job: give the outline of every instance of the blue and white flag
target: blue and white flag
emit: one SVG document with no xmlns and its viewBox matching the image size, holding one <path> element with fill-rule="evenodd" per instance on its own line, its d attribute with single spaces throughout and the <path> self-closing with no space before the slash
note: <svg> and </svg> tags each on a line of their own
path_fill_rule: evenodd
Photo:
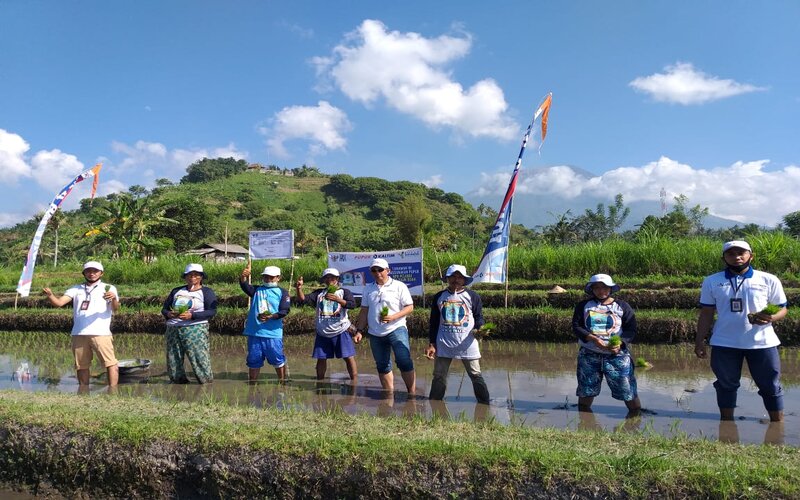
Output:
<svg viewBox="0 0 800 500">
<path fill-rule="evenodd" d="M 102 168 L 102 164 L 97 164 L 92 168 L 80 174 L 65 186 L 56 196 L 44 213 L 35 233 L 17 286 L 17 292 L 21 297 L 25 297 L 29 296 L 32 283 L 37 254 L 47 225 L 52 216 L 60 207 L 62 203 L 70 193 L 76 184 L 94 176 L 91 194 L 92 199 L 96 192 L 100 169 Z"/>
<path fill-rule="evenodd" d="M 504 283 L 506 279 L 506 263 L 508 256 L 509 237 L 511 208 L 518 175 L 518 167 L 513 174 L 488 243 L 481 261 L 477 269 L 473 274 L 473 283 L 479 282 L 492 283 Z"/>
<path fill-rule="evenodd" d="M 541 137 L 540 148 L 546 136 L 547 130 L 547 124 L 552 97 L 552 93 L 549 93 L 538 107 L 528 128 L 523 138 L 521 148 L 504 198 L 482 259 L 473 275 L 473 283 L 483 282 L 488 283 L 505 283 L 507 279 L 507 267 L 512 201 L 516 186 L 522 158 L 535 121 L 541 116 Z"/>
</svg>

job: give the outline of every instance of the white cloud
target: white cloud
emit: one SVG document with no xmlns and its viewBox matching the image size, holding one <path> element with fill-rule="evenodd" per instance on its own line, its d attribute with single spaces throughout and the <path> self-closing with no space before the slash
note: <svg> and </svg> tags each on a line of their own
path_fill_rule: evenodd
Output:
<svg viewBox="0 0 800 500">
<path fill-rule="evenodd" d="M 284 145 L 286 141 L 298 139 L 310 141 L 309 152 L 312 155 L 324 154 L 327 150 L 344 150 L 347 142 L 343 134 L 352 130 L 352 125 L 348 119 L 346 113 L 324 101 L 319 101 L 318 106 L 296 106 L 286 107 L 276 113 L 271 122 L 271 126 L 259 128 L 259 132 L 266 136 L 268 148 L 271 153 L 282 158 L 286 158 L 290 156 Z"/>
<path fill-rule="evenodd" d="M 247 159 L 248 153 L 243 151 L 239 151 L 233 143 L 229 143 L 227 146 L 210 149 L 203 148 L 187 149 L 176 149 L 170 152 L 169 156 L 173 164 L 181 170 L 181 175 L 185 174 L 186 168 L 193 163 L 204 158 L 224 158 Z"/>
<path fill-rule="evenodd" d="M 49 151 L 42 150 L 37 152 L 31 160 L 32 174 L 33 177 L 39 185 L 51 191 L 56 192 L 63 187 L 77 175 L 85 170 L 84 164 L 78 160 L 76 156 L 65 153 L 58 149 L 54 149 Z"/>
<path fill-rule="evenodd" d="M 335 47 L 331 56 L 314 58 L 312 62 L 316 67 L 319 76 L 332 81 L 335 86 L 351 99 L 369 107 L 381 98 L 392 108 L 414 117 L 435 128 L 448 127 L 460 134 L 510 139 L 518 135 L 519 127 L 505 114 L 508 107 L 502 90 L 493 79 L 483 79 L 467 89 L 453 79 L 445 66 L 467 55 L 473 42 L 468 34 L 457 37 L 444 35 L 434 38 L 426 38 L 417 33 L 389 32 L 384 24 L 376 20 L 365 20 L 354 32 L 347 34 L 342 44 Z"/>
<path fill-rule="evenodd" d="M 436 174 L 427 179 L 420 181 L 423 185 L 429 188 L 439 187 L 443 182 L 443 175 Z"/>
<path fill-rule="evenodd" d="M 114 193 L 120 193 L 128 191 L 128 185 L 118 180 L 113 179 L 107 181 L 105 180 L 99 183 L 97 192 L 96 197 L 103 197 L 109 194 Z M 87 198 L 89 193 L 87 193 Z"/>
<path fill-rule="evenodd" d="M 674 65 L 665 66 L 664 73 L 658 73 L 644 77 L 638 77 L 628 84 L 639 92 L 648 94 L 658 101 L 686 105 L 699 104 L 747 93 L 766 90 L 765 88 L 736 82 L 730 79 L 721 79 L 698 70 L 690 63 L 679 62 Z"/>
<path fill-rule="evenodd" d="M 163 144 L 150 142 L 139 140 L 133 146 L 117 141 L 113 141 L 111 145 L 113 151 L 123 156 L 123 159 L 115 164 L 117 170 L 126 170 L 135 167 L 147 166 L 152 162 L 163 165 L 167 157 L 167 149 Z"/>
<path fill-rule="evenodd" d="M 281 20 L 278 24 L 278 26 L 283 28 L 296 35 L 302 39 L 310 39 L 314 37 L 314 33 L 313 29 L 304 27 L 294 23 L 291 23 L 286 20 Z"/>
<path fill-rule="evenodd" d="M 133 146 L 117 141 L 112 142 L 112 150 L 122 157 L 116 161 L 105 159 L 110 165 L 112 171 L 119 176 L 124 176 L 132 171 L 149 178 L 163 177 L 175 179 L 185 175 L 186 168 L 195 161 L 205 158 L 232 157 L 238 159 L 246 159 L 248 154 L 237 149 L 235 145 L 231 143 L 224 147 L 212 148 L 176 149 L 170 150 L 162 143 L 139 140 Z M 146 184 L 143 182 L 136 182 L 136 184 Z"/>
<path fill-rule="evenodd" d="M 0 213 L 0 228 L 11 227 L 18 223 L 28 220 L 33 214 L 9 213 Z"/>
<path fill-rule="evenodd" d="M 517 195 L 550 195 L 571 200 L 582 196 L 611 200 L 620 192 L 627 203 L 638 201 L 659 201 L 661 188 L 666 189 L 668 201 L 681 194 L 686 195 L 691 206 L 698 204 L 708 208 L 713 215 L 746 223 L 753 222 L 764 225 L 775 225 L 787 214 L 800 209 L 800 166 L 791 165 L 775 171 L 765 171 L 768 160 L 735 163 L 727 167 L 699 169 L 662 156 L 660 159 L 639 167 L 620 167 L 594 177 L 587 177 L 568 166 L 556 166 L 534 171 L 523 170 L 517 185 Z M 510 173 L 481 174 L 481 186 L 474 192 L 479 196 L 503 194 L 508 186 Z"/>
<path fill-rule="evenodd" d="M 0 183 L 14 183 L 21 177 L 27 177 L 31 175 L 30 167 L 25 160 L 25 154 L 30 148 L 29 144 L 19 135 L 0 129 Z"/>
</svg>

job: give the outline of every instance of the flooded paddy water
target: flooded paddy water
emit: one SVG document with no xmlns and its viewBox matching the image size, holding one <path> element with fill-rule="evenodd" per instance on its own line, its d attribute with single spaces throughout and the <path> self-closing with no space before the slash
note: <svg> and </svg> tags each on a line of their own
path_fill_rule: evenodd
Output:
<svg viewBox="0 0 800 500">
<path fill-rule="evenodd" d="M 412 349 L 417 375 L 418 398 L 408 398 L 398 372 L 395 378 L 396 393 L 389 397 L 382 391 L 368 345 L 362 342 L 357 351 L 359 375 L 357 383 L 350 382 L 343 360 L 329 360 L 327 378 L 322 381 L 315 380 L 315 361 L 310 357 L 314 335 L 289 336 L 284 339 L 290 377 L 288 384 L 278 385 L 273 368 L 264 366 L 259 384 L 248 385 L 245 362 L 246 344 L 245 337 L 212 336 L 212 363 L 215 379 L 212 384 L 171 385 L 166 375 L 163 337 L 149 334 L 126 334 L 114 336 L 118 359 L 143 358 L 153 360 L 147 372 L 121 378 L 120 387 L 111 393 L 121 397 L 142 397 L 227 404 L 372 414 L 381 416 L 432 417 L 473 420 L 492 420 L 505 424 L 573 429 L 592 429 L 610 432 L 639 432 L 704 439 L 718 439 L 730 442 L 800 445 L 800 350 L 791 347 L 781 350 L 786 409 L 785 423 L 770 423 L 748 372 L 744 369 L 735 422 L 720 422 L 712 384 L 714 380 L 707 360 L 696 359 L 691 345 L 632 345 L 633 358 L 643 357 L 654 367 L 637 370 L 639 393 L 645 412 L 639 418 L 625 419 L 627 411 L 623 403 L 612 399 L 606 384 L 595 400 L 592 413 L 577 412 L 575 369 L 577 346 L 573 344 L 536 343 L 482 340 L 482 369 L 492 398 L 490 405 L 476 404 L 470 380 L 459 361 L 452 363 L 444 402 L 427 400 L 434 362 L 423 357 L 427 339 L 412 339 Z M 0 332 L 0 389 L 108 394 L 100 368 L 94 365 L 92 382 L 88 388 L 79 388 L 73 367 L 68 334 L 54 333 Z"/>
</svg>

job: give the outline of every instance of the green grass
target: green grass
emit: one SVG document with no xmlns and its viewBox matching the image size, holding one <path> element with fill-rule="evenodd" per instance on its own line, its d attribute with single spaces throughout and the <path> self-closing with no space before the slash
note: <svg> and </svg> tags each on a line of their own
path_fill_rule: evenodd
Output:
<svg viewBox="0 0 800 500">
<path fill-rule="evenodd" d="M 643 433 L 613 433 L 575 432 L 484 423 L 418 418 L 379 418 L 363 415 L 354 416 L 335 411 L 318 413 L 234 407 L 212 403 L 161 402 L 135 398 L 113 397 L 78 397 L 60 394 L 0 391 L 0 418 L 1 422 L 52 429 L 60 428 L 94 437 L 98 442 L 113 441 L 138 446 L 146 443 L 171 441 L 209 451 L 241 449 L 248 454 L 262 449 L 285 456 L 313 455 L 336 465 L 340 470 L 363 465 L 388 469 L 402 468 L 410 462 L 445 463 L 469 467 L 483 467 L 512 479 L 522 474 L 540 477 L 546 485 L 554 481 L 605 487 L 614 494 L 645 499 L 655 490 L 662 496 L 698 496 L 716 498 L 794 498 L 800 493 L 800 449 L 780 446 L 731 445 L 714 441 L 694 441 L 678 436 L 669 438 Z"/>
<path fill-rule="evenodd" d="M 706 238 L 669 239 L 657 238 L 646 242 L 615 240 L 567 245 L 532 244 L 528 246 L 513 246 L 510 251 L 509 275 L 513 285 L 537 284 L 548 287 L 556 284 L 582 287 L 589 276 L 599 272 L 609 273 L 624 287 L 635 287 L 639 284 L 666 283 L 681 283 L 699 287 L 702 277 L 722 269 L 720 242 Z M 183 255 L 161 257 L 154 262 L 146 263 L 136 260 L 105 260 L 105 281 L 119 285 L 142 286 L 166 291 L 181 284 L 183 267 L 197 258 Z M 751 239 L 755 255 L 754 266 L 796 283 L 800 280 L 800 241 L 780 233 L 765 233 Z M 444 268 L 453 263 L 465 264 L 469 270 L 476 269 L 482 255 L 482 249 L 439 252 L 425 248 L 424 272 L 427 283 L 438 283 Z M 68 286 L 80 280 L 81 262 L 61 262 L 57 270 L 42 264 L 37 267 L 32 289 L 36 294 L 42 286 Z M 210 286 L 236 285 L 245 262 L 225 263 L 203 262 Z M 316 281 L 327 264 L 326 258 L 317 252 L 317 256 L 309 253 L 294 261 L 294 279 L 302 275 L 309 284 Z M 0 265 L 0 292 L 13 292 L 21 271 L 19 266 Z M 284 287 L 292 273 L 292 263 L 285 259 L 253 262 L 254 272 L 267 265 L 278 265 L 282 270 Z"/>
</svg>

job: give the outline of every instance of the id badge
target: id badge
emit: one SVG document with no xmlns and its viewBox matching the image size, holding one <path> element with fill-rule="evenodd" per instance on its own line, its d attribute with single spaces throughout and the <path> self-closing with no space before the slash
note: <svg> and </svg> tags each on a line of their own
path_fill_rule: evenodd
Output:
<svg viewBox="0 0 800 500">
<path fill-rule="evenodd" d="M 740 298 L 731 298 L 730 301 L 730 308 L 731 312 L 738 313 L 742 312 L 743 310 L 743 300 Z"/>
<path fill-rule="evenodd" d="M 85 311 L 88 310 L 90 302 L 89 300 L 86 300 L 81 303 L 80 308 L 81 311 Z"/>
</svg>

